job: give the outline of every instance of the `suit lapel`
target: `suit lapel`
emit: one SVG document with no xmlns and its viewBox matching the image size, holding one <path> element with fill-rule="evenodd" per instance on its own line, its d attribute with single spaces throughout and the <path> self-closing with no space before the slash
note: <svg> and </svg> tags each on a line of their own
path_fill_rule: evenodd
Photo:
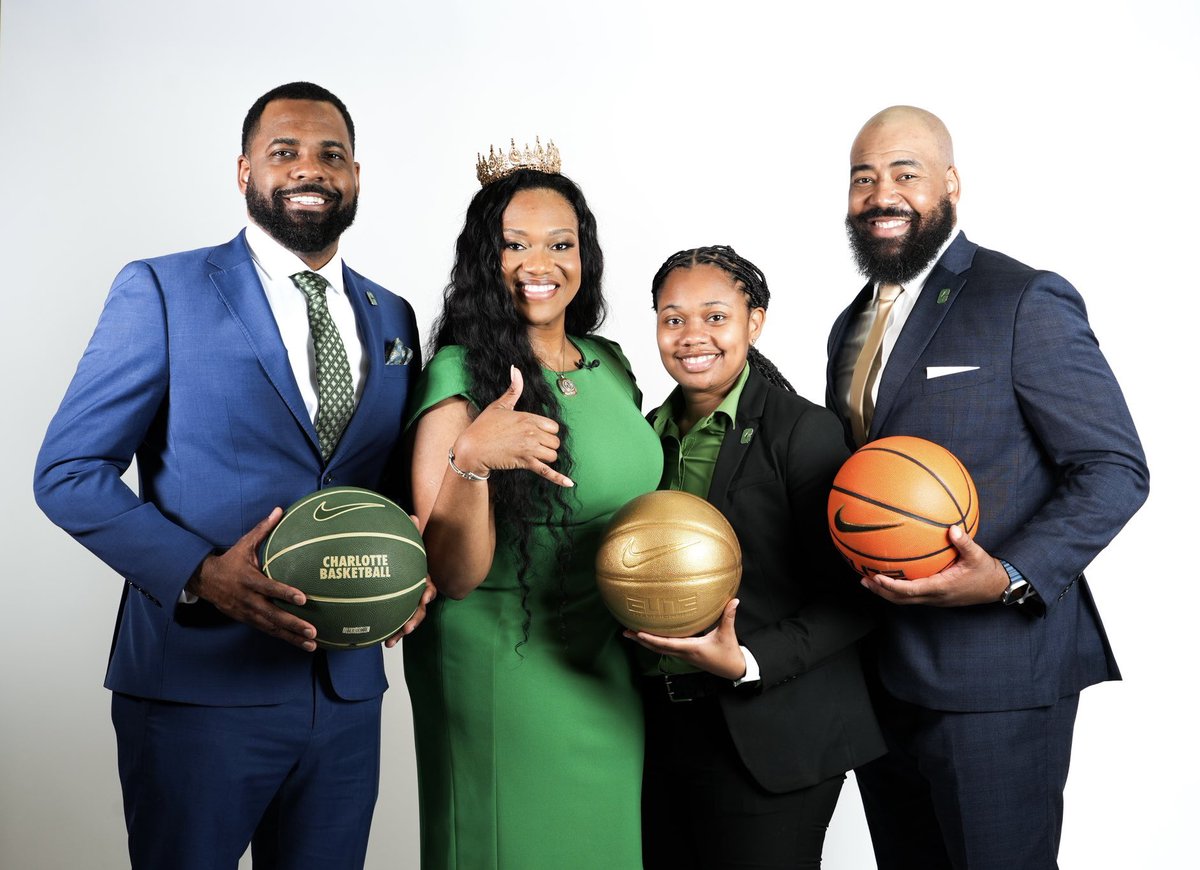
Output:
<svg viewBox="0 0 1200 870">
<path fill-rule="evenodd" d="M 722 441 L 708 493 L 708 501 L 724 513 L 727 508 L 727 496 L 729 488 L 743 464 L 757 435 L 756 431 L 763 412 L 768 386 L 764 378 L 752 368 L 738 403 L 735 420 Z"/>
<path fill-rule="evenodd" d="M 365 409 L 369 409 L 375 401 L 381 380 L 378 368 L 384 359 L 384 341 L 378 307 L 370 301 L 356 274 L 343 262 L 343 280 L 346 293 L 354 313 L 358 331 L 367 365 L 362 377 L 362 386 L 355 410 L 335 449 L 335 455 L 347 447 L 353 440 L 356 434 L 366 423 L 369 413 L 362 413 Z"/>
<path fill-rule="evenodd" d="M 899 388 L 908 379 L 915 365 L 955 302 L 966 281 L 972 258 L 977 247 L 960 232 L 929 275 L 890 355 L 879 385 L 877 402 L 868 439 L 872 439 L 882 429 L 888 414 L 894 406 Z"/>
<path fill-rule="evenodd" d="M 850 305 L 845 308 L 835 321 L 830 333 L 827 348 L 827 382 L 832 384 L 834 378 L 837 358 L 841 351 L 847 328 L 852 319 L 869 301 L 873 293 L 873 282 L 868 282 L 860 291 Z"/>
<path fill-rule="evenodd" d="M 208 260 L 215 268 L 210 277 L 218 294 L 243 333 L 269 380 L 315 447 L 319 448 L 318 437 L 299 390 L 276 321 L 245 243 L 243 232 L 231 242 L 214 250 Z"/>
<path fill-rule="evenodd" d="M 827 345 L 827 362 L 825 403 L 827 408 L 834 411 L 843 424 L 846 440 L 849 445 L 853 438 L 843 399 L 836 394 L 838 366 L 846 336 L 846 332 L 853 319 L 871 299 L 874 287 L 873 282 L 868 282 L 849 306 L 842 311 L 832 327 Z"/>
</svg>

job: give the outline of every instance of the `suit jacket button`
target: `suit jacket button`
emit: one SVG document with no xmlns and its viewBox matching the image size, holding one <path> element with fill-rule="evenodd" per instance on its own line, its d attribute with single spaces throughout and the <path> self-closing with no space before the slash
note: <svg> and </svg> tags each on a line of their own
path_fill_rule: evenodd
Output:
<svg viewBox="0 0 1200 870">
<path fill-rule="evenodd" d="M 332 484 L 334 479 L 332 474 L 328 473 L 323 477 L 323 484 L 328 485 Z"/>
</svg>

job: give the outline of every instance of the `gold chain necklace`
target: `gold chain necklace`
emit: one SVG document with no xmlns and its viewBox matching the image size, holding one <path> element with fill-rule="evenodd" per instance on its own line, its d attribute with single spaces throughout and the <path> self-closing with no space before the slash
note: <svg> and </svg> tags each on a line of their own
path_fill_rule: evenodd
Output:
<svg viewBox="0 0 1200 870">
<path fill-rule="evenodd" d="M 556 374 L 556 386 L 562 395 L 569 397 L 577 395 L 578 388 L 575 382 L 568 376 L 565 362 L 566 348 L 570 343 L 564 338 L 563 346 L 561 351 L 560 360 L 562 364 L 562 371 L 549 365 L 545 366 Z"/>
</svg>

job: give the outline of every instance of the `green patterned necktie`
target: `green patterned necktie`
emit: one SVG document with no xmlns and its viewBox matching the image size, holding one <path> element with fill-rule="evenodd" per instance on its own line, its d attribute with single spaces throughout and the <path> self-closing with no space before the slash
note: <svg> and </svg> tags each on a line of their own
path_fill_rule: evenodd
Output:
<svg viewBox="0 0 1200 870">
<path fill-rule="evenodd" d="M 347 355 L 339 332 L 329 312 L 325 292 L 329 284 L 321 275 L 310 271 L 302 271 L 289 277 L 306 297 L 308 318 L 314 346 L 317 376 L 318 409 L 315 424 L 323 460 L 328 461 L 354 409 L 353 383 Z"/>
</svg>

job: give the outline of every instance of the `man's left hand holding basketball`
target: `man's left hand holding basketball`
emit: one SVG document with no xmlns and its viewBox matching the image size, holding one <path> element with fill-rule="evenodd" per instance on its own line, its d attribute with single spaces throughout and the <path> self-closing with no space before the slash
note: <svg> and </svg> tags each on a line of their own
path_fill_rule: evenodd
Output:
<svg viewBox="0 0 1200 870">
<path fill-rule="evenodd" d="M 956 525 L 949 529 L 949 538 L 959 552 L 955 561 L 936 575 L 913 580 L 899 579 L 878 574 L 863 578 L 861 584 L 875 594 L 894 604 L 922 604 L 941 607 L 963 606 L 998 602 L 1010 582 L 1008 575 L 1000 561 L 989 554 Z"/>
<path fill-rule="evenodd" d="M 437 596 L 437 590 L 427 575 L 426 579 L 426 588 L 421 598 L 417 609 L 398 631 L 384 642 L 384 646 L 389 649 L 394 647 L 406 636 L 416 629 L 425 617 L 428 604 Z M 417 528 L 421 531 L 421 523 L 416 515 L 410 513 L 409 517 Z"/>
<path fill-rule="evenodd" d="M 427 576 L 426 578 L 426 588 L 422 596 L 418 607 L 410 619 L 394 634 L 384 642 L 385 648 L 392 648 L 406 636 L 411 633 L 418 627 L 425 617 L 428 604 L 437 596 L 436 588 Z"/>
</svg>

